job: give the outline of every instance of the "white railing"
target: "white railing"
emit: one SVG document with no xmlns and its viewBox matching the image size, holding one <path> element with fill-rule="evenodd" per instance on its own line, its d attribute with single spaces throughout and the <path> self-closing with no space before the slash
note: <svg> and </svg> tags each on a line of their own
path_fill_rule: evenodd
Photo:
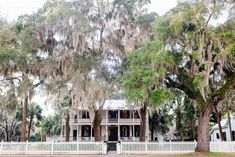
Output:
<svg viewBox="0 0 235 157">
<path fill-rule="evenodd" d="M 107 144 L 103 142 L 27 142 L 23 143 L 19 142 L 1 142 L 0 150 L 0 154 L 107 154 Z"/>
<path fill-rule="evenodd" d="M 194 152 L 196 146 L 196 142 L 122 142 L 118 144 L 117 143 L 117 148 L 121 148 L 120 149 L 118 152 L 118 153 L 123 154 L 140 154 L 159 153 L 185 153 Z"/>
</svg>

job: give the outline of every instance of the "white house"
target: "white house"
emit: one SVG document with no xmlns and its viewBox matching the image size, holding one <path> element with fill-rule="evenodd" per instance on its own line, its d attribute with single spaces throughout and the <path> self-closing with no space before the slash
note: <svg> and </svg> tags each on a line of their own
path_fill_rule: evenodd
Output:
<svg viewBox="0 0 235 157">
<path fill-rule="evenodd" d="M 104 104 L 101 112 L 102 116 L 101 129 L 102 139 L 105 141 L 139 141 L 140 131 L 140 107 L 136 105 L 128 103 L 126 100 L 106 100 Z M 94 141 L 94 131 L 92 123 L 94 116 L 89 112 L 88 108 L 84 107 L 78 108 L 65 108 L 64 111 L 69 110 L 70 116 L 70 141 Z M 65 120 L 66 116 L 64 114 L 62 121 L 62 125 L 61 140 L 64 141 L 65 139 Z M 146 117 L 146 139 L 150 139 L 149 138 L 148 114 Z M 64 112 L 65 114 L 68 112 Z"/>
<path fill-rule="evenodd" d="M 227 141 L 235 141 L 235 116 L 232 116 L 231 119 L 231 125 L 232 133 L 232 137 L 230 137 L 229 129 L 228 120 L 229 119 L 225 119 L 221 120 L 222 134 L 223 132 L 224 140 Z M 211 141 L 217 142 L 215 141 L 220 141 L 220 137 L 218 124 L 217 124 L 213 126 L 210 133 Z"/>
</svg>

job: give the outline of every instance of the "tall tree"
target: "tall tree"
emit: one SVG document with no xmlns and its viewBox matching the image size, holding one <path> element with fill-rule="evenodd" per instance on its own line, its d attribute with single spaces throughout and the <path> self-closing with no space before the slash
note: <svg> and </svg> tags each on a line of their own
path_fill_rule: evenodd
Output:
<svg viewBox="0 0 235 157">
<path fill-rule="evenodd" d="M 139 49 L 134 52 L 128 57 L 126 71 L 121 78 L 120 81 L 121 86 L 124 90 L 125 94 L 130 101 L 134 101 L 142 107 L 140 111 L 141 124 L 140 137 L 140 141 L 145 141 L 146 133 L 146 119 L 147 107 L 150 107 L 152 105 L 158 105 L 164 102 L 170 96 L 169 92 L 160 86 L 160 82 L 163 82 L 165 75 L 165 71 L 164 67 L 172 68 L 170 63 L 174 62 L 171 57 L 167 55 L 165 55 L 165 51 L 162 47 L 162 43 L 158 42 L 148 42 Z M 160 58 L 155 53 L 163 54 Z M 159 73 L 155 73 L 156 69 L 163 72 Z"/>
<path fill-rule="evenodd" d="M 209 151 L 209 121 L 213 106 L 217 106 L 218 102 L 224 99 L 226 93 L 235 87 L 234 72 L 234 28 L 230 27 L 235 19 L 229 19 L 224 25 L 213 27 L 210 24 L 211 19 L 219 14 L 220 12 L 229 2 L 221 1 L 201 1 L 196 3 L 184 4 L 179 5 L 162 17 L 158 18 L 155 27 L 157 41 L 163 42 L 163 47 L 154 50 L 153 47 L 159 45 L 159 42 L 148 45 L 146 50 L 145 46 L 129 56 L 129 64 L 127 72 L 124 75 L 123 87 L 129 98 L 145 102 L 151 98 L 152 88 L 159 90 L 166 87 L 181 90 L 191 99 L 196 103 L 199 114 L 198 125 L 198 141 L 196 151 Z M 161 61 L 156 62 L 156 58 Z"/>
<path fill-rule="evenodd" d="M 235 84 L 234 77 L 235 76 L 234 69 L 234 29 L 227 25 L 233 21 L 231 18 L 227 23 L 216 28 L 211 27 L 209 23 L 213 17 L 217 15 L 222 10 L 226 3 L 222 1 L 216 2 L 218 1 L 209 2 L 211 1 L 203 1 L 193 4 L 186 4 L 178 6 L 169 12 L 156 23 L 156 32 L 160 40 L 164 41 L 168 49 L 175 59 L 176 67 L 175 71 L 168 72 L 168 76 L 166 82 L 168 87 L 178 88 L 183 91 L 192 99 L 197 103 L 197 108 L 199 112 L 198 141 L 196 151 L 209 151 L 209 121 L 213 106 L 217 106 L 218 102 L 224 99 L 226 92 L 234 88 Z M 229 28 L 225 32 L 224 27 Z"/>
</svg>

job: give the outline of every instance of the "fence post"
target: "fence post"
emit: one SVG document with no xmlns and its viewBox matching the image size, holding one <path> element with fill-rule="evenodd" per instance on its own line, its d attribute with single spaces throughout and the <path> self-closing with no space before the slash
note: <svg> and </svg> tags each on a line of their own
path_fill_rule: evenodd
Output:
<svg viewBox="0 0 235 157">
<path fill-rule="evenodd" d="M 102 140 L 102 154 L 107 154 L 107 147 L 106 143 Z"/>
<path fill-rule="evenodd" d="M 148 151 L 147 144 L 147 140 L 145 140 L 145 151 L 147 152 Z"/>
<path fill-rule="evenodd" d="M 77 151 L 79 151 L 79 140 L 77 140 Z"/>
<path fill-rule="evenodd" d="M 54 141 L 52 141 L 51 146 L 51 154 L 53 154 L 54 148 Z"/>
<path fill-rule="evenodd" d="M 1 142 L 0 154 L 2 154 L 3 148 L 3 139 Z"/>
<path fill-rule="evenodd" d="M 29 153 L 28 152 L 28 140 L 26 140 L 26 147 L 25 154 Z"/>
<path fill-rule="evenodd" d="M 170 139 L 169 143 L 170 141 L 170 151 L 172 151 L 172 141 Z"/>
<path fill-rule="evenodd" d="M 122 140 L 120 140 L 120 154 L 122 154 L 122 148 L 123 148 L 122 144 Z"/>
<path fill-rule="evenodd" d="M 196 149 L 197 143 L 197 142 L 198 141 L 194 140 L 195 149 Z M 194 151 L 195 151 L 195 150 L 194 149 Z"/>
</svg>

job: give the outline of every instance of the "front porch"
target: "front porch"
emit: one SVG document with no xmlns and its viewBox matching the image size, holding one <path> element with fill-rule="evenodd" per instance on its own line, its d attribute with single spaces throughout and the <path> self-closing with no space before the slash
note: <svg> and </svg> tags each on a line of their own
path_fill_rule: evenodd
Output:
<svg viewBox="0 0 235 157">
<path fill-rule="evenodd" d="M 140 125 L 102 125 L 101 128 L 101 132 L 102 140 L 105 141 L 111 141 L 115 142 L 120 141 L 124 141 L 128 142 L 139 141 L 139 139 Z M 94 130 L 92 126 L 93 125 L 79 125 L 75 126 L 72 126 L 70 130 L 70 137 L 70 141 L 85 141 L 89 142 L 90 141 L 94 141 Z M 63 139 L 65 139 L 65 134 L 62 135 L 62 141 L 64 141 Z"/>
</svg>

